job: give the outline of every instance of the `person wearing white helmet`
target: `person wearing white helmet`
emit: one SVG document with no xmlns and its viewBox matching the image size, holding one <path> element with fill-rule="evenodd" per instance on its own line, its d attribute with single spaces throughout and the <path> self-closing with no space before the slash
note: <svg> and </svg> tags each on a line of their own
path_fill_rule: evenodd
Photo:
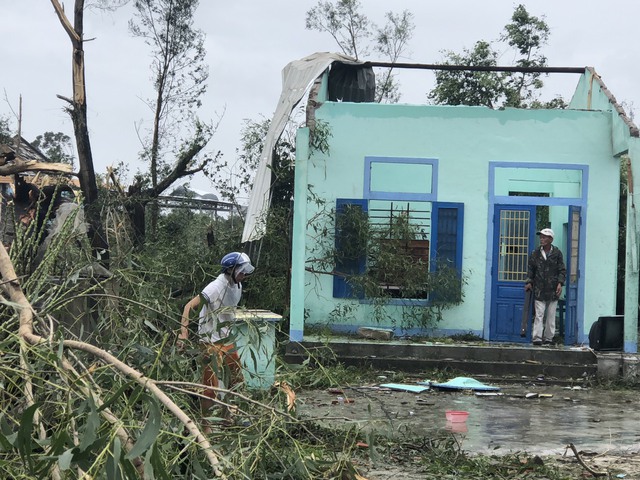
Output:
<svg viewBox="0 0 640 480">
<path fill-rule="evenodd" d="M 181 331 L 178 337 L 179 347 L 188 339 L 189 331 L 188 327 L 190 312 L 202 305 L 199 315 L 198 338 L 203 348 L 205 359 L 203 370 L 203 384 L 209 386 L 230 389 L 241 379 L 241 370 L 240 361 L 234 345 L 231 341 L 225 341 L 230 335 L 230 324 L 235 318 L 234 310 L 242 297 L 242 281 L 255 270 L 248 255 L 240 252 L 230 252 L 221 259 L 222 271 L 217 278 L 206 286 L 199 295 L 192 298 L 184 307 L 181 322 Z M 204 394 L 208 399 L 201 399 L 201 408 L 204 415 L 211 407 L 217 395 L 215 391 L 206 389 Z"/>
<path fill-rule="evenodd" d="M 535 313 L 532 331 L 532 341 L 533 345 L 552 344 L 555 333 L 557 304 L 565 282 L 566 270 L 562 253 L 558 248 L 553 246 L 554 232 L 549 228 L 545 228 L 537 232 L 540 238 L 540 247 L 532 252 L 528 261 L 528 274 L 525 285 L 525 290 L 533 290 Z"/>
</svg>

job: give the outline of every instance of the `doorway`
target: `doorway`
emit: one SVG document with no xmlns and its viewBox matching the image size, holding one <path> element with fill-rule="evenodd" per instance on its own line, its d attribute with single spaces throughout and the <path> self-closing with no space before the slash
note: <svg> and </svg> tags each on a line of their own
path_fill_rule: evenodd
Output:
<svg viewBox="0 0 640 480">
<path fill-rule="evenodd" d="M 538 245 L 536 231 L 549 226 L 555 230 L 554 245 L 561 250 L 567 270 L 565 287 L 558 305 L 557 316 L 557 331 L 562 337 L 562 342 L 567 345 L 576 344 L 578 336 L 578 296 L 580 276 L 579 271 L 581 209 L 577 206 L 513 205 L 496 205 L 493 238 L 493 253 L 489 339 L 493 341 L 520 343 L 527 343 L 531 341 L 531 316 L 527 317 L 526 337 L 520 336 L 524 302 L 524 287 L 527 276 L 529 255 Z"/>
</svg>

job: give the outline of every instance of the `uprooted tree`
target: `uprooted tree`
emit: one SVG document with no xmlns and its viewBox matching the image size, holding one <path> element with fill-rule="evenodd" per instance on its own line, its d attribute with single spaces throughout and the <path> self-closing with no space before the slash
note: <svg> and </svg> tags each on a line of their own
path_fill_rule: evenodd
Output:
<svg viewBox="0 0 640 480">
<path fill-rule="evenodd" d="M 290 478 L 308 479 L 336 475 L 340 478 L 356 478 L 348 453 L 357 440 L 356 432 L 328 437 L 311 422 L 299 420 L 293 411 L 295 395 L 279 374 L 273 388 L 262 393 L 249 391 L 243 386 L 226 394 L 220 405 L 235 404 L 239 417 L 250 424 L 239 423 L 230 429 L 220 427 L 215 417 L 209 419 L 215 428 L 205 438 L 198 427 L 201 415 L 196 402 L 204 388 L 195 365 L 198 348 L 195 344 L 180 352 L 173 343 L 180 316 L 178 306 L 170 293 L 174 285 L 164 270 L 171 264 L 180 264 L 181 255 L 190 255 L 205 248 L 196 231 L 185 232 L 185 240 L 165 251 L 156 250 L 153 260 L 143 256 L 115 262 L 121 240 L 110 238 L 115 265 L 134 262 L 136 268 L 112 269 L 112 276 L 96 281 L 85 278 L 93 260 L 89 251 L 77 247 L 78 236 L 67 228 L 47 249 L 47 255 L 30 275 L 25 275 L 17 241 L 11 248 L 11 258 L 0 245 L 0 353 L 0 478 L 162 478 L 267 478 L 288 470 Z M 88 319 L 87 310 L 98 301 L 100 305 L 98 315 Z M 309 371 L 302 371 L 299 379 L 309 375 Z M 348 445 L 346 454 L 341 451 L 346 441 Z"/>
</svg>

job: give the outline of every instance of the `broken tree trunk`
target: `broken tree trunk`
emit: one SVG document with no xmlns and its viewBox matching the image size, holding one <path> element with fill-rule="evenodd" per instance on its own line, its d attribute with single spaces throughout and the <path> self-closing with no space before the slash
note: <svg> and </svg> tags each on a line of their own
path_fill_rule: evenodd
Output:
<svg viewBox="0 0 640 480">
<path fill-rule="evenodd" d="M 98 193 L 87 121 L 87 113 L 83 31 L 84 7 L 84 0 L 75 0 L 74 9 L 74 21 L 73 26 L 69 21 L 59 0 L 50 0 L 57 15 L 72 44 L 72 60 L 73 98 L 69 99 L 58 95 L 58 97 L 66 101 L 71 105 L 67 108 L 72 120 L 78 153 L 79 171 L 79 180 L 84 199 L 85 215 L 89 225 L 88 233 L 94 256 L 108 269 L 109 250 L 105 232 L 100 216 L 100 209 L 96 207 L 98 199 Z"/>
</svg>

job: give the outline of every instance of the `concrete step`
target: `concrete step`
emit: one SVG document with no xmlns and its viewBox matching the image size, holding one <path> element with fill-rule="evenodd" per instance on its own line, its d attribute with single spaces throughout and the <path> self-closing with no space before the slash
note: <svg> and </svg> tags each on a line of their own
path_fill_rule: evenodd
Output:
<svg viewBox="0 0 640 480">
<path fill-rule="evenodd" d="M 503 380 L 544 378 L 547 382 L 556 380 L 560 383 L 583 381 L 596 375 L 598 371 L 598 359 L 591 350 L 560 347 L 538 347 L 516 344 L 460 344 L 452 345 L 390 341 L 383 342 L 341 339 L 321 342 L 313 340 L 289 344 L 286 349 L 285 360 L 292 363 L 301 362 L 310 355 L 325 359 L 328 355 L 347 365 L 367 365 L 382 369 L 391 369 L 414 373 L 436 369 L 450 371 L 456 374 Z"/>
<path fill-rule="evenodd" d="M 572 382 L 577 382 L 596 375 L 597 371 L 597 365 L 569 365 L 553 363 L 501 362 L 488 362 L 469 360 L 455 360 L 451 359 L 439 360 L 433 359 L 369 358 L 341 356 L 338 360 L 347 365 L 370 365 L 376 368 L 395 370 L 412 373 L 422 372 L 435 369 L 449 371 L 453 373 L 476 377 L 480 376 L 497 380 L 510 380 L 524 378 L 530 380 L 542 377 L 545 381 L 560 380 Z"/>
</svg>

